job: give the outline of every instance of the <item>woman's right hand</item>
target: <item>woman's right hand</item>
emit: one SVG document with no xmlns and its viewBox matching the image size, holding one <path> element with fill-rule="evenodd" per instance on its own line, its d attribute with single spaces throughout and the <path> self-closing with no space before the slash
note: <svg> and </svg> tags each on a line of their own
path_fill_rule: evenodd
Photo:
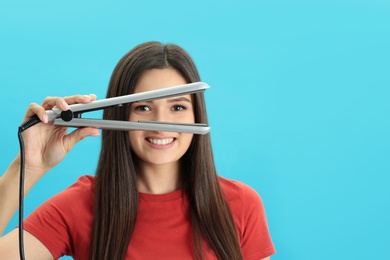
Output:
<svg viewBox="0 0 390 260">
<path fill-rule="evenodd" d="M 49 110 L 56 107 L 63 111 L 69 110 L 68 104 L 87 103 L 96 100 L 96 96 L 92 94 L 90 95 L 77 95 L 63 98 L 57 97 L 46 97 L 41 106 L 35 103 L 30 104 L 25 116 L 23 122 L 36 115 L 39 117 L 42 122 L 29 128 L 22 133 L 23 135 L 25 151 L 25 168 L 28 172 L 42 175 L 59 163 L 73 147 L 78 142 L 88 136 L 97 136 L 101 134 L 98 129 L 89 127 L 77 129 L 68 134 L 67 131 L 67 127 L 54 126 L 53 122 L 49 122 L 45 110 Z M 18 160 L 20 155 L 17 156 Z"/>
<path fill-rule="evenodd" d="M 77 95 L 63 98 L 57 97 L 46 97 L 41 106 L 33 102 L 29 107 L 24 118 L 24 122 L 37 114 L 42 122 L 31 127 L 22 132 L 24 144 L 25 158 L 25 172 L 24 193 L 26 195 L 35 183 L 48 171 L 61 161 L 77 142 L 88 136 L 96 136 L 101 134 L 97 128 L 79 128 L 68 134 L 67 127 L 55 126 L 53 122 L 49 122 L 45 110 L 49 110 L 56 107 L 64 111 L 69 109 L 68 104 L 84 103 L 88 103 L 96 99 L 96 95 L 88 95 L 86 96 Z M 0 235 L 3 233 L 10 220 L 15 213 L 18 207 L 19 197 L 19 192 L 20 152 L 15 159 L 0 177 Z M 17 244 L 17 237 L 15 229 L 6 237 L 0 237 L 0 259 L 5 259 L 2 255 L 11 252 L 17 252 L 17 249 L 9 247 Z M 37 244 L 32 244 L 26 240 L 26 248 L 32 248 L 35 253 L 39 251 Z"/>
</svg>

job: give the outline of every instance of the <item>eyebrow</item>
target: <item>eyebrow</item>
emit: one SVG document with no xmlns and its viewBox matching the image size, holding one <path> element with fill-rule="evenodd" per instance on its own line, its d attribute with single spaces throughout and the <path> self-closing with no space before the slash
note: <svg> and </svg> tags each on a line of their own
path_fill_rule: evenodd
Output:
<svg viewBox="0 0 390 260">
<path fill-rule="evenodd" d="M 168 101 L 169 103 L 180 102 L 187 102 L 192 104 L 192 101 L 189 99 L 185 97 L 172 97 L 174 98 L 169 98 Z M 139 101 L 133 102 L 130 104 L 145 103 L 151 103 L 154 101 L 152 100 L 148 100 L 144 101 Z"/>
<path fill-rule="evenodd" d="M 191 103 L 193 102 L 189 99 L 185 97 L 175 97 L 177 98 L 172 98 L 168 99 L 168 102 L 172 103 L 173 102 L 182 102 L 182 101 Z"/>
</svg>

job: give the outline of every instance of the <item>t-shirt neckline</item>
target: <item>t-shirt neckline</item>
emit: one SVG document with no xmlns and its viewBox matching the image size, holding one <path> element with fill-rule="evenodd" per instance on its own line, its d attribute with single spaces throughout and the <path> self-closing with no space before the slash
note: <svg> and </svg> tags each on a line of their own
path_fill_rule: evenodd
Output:
<svg viewBox="0 0 390 260">
<path fill-rule="evenodd" d="M 150 202 L 163 202 L 176 200 L 184 198 L 183 197 L 183 190 L 179 189 L 179 190 L 163 194 L 151 194 L 147 193 L 139 192 L 139 199 Z"/>
</svg>

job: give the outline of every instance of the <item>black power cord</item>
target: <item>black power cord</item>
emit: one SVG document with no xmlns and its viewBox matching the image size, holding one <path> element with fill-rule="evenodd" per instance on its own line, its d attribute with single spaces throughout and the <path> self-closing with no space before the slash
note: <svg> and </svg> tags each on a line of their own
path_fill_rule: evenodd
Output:
<svg viewBox="0 0 390 260">
<path fill-rule="evenodd" d="M 18 218 L 19 226 L 19 247 L 20 259 L 23 260 L 25 259 L 24 252 L 24 247 L 23 226 L 23 221 L 24 215 L 23 217 L 24 209 L 24 180 L 25 174 L 24 170 L 25 166 L 25 158 L 24 143 L 23 139 L 22 132 L 36 124 L 42 121 L 35 114 L 35 116 L 31 118 L 22 124 L 18 129 L 18 136 L 20 147 L 20 170 L 19 193 L 19 220 Z"/>
</svg>

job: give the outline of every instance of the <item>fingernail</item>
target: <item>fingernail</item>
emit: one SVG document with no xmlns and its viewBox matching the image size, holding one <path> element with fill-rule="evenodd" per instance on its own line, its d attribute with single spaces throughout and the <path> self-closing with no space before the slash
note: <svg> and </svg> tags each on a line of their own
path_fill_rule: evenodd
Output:
<svg viewBox="0 0 390 260">
<path fill-rule="evenodd" d="M 63 104 L 64 109 L 69 109 L 69 108 L 68 104 L 64 101 L 62 101 L 62 106 Z"/>
<path fill-rule="evenodd" d="M 44 123 L 48 123 L 48 115 L 46 114 L 42 116 L 42 119 Z"/>
</svg>

